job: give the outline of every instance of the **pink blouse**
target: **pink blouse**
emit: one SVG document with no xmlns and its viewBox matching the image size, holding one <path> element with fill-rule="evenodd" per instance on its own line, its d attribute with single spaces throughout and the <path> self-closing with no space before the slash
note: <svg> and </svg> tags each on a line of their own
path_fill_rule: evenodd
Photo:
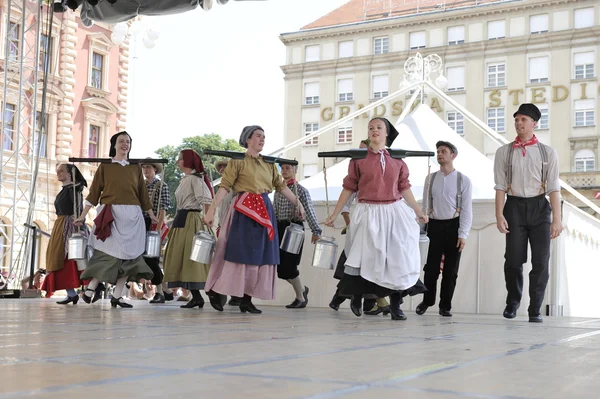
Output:
<svg viewBox="0 0 600 399">
<path fill-rule="evenodd" d="M 354 192 L 358 191 L 358 202 L 371 203 L 375 204 L 380 203 L 386 204 L 395 202 L 403 198 L 401 194 L 412 186 L 408 180 L 409 174 L 408 165 L 401 159 L 393 159 L 386 150 L 379 152 L 374 152 L 368 149 L 366 158 L 362 159 L 355 159 L 351 160 L 349 165 L 348 174 L 343 181 L 343 188 Z M 383 163 L 385 166 L 385 173 L 383 169 Z"/>
</svg>

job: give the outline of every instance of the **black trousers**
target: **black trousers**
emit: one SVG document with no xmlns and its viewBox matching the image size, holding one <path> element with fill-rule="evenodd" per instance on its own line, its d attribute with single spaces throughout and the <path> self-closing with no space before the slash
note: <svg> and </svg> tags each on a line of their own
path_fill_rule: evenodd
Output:
<svg viewBox="0 0 600 399">
<path fill-rule="evenodd" d="M 160 267 L 160 258 L 152 258 L 144 257 L 145 262 L 152 271 L 154 275 L 151 281 L 151 285 L 158 285 L 162 284 L 163 279 L 164 275 Z M 149 217 L 145 217 L 146 231 L 150 231 L 151 225 L 151 220 Z"/>
<path fill-rule="evenodd" d="M 433 306 L 436 301 L 437 280 L 440 274 L 440 267 L 442 255 L 444 255 L 444 263 L 441 283 L 439 308 L 445 310 L 451 310 L 451 304 L 456 285 L 461 254 L 458 250 L 457 245 L 458 238 L 459 218 L 444 220 L 439 220 L 431 219 L 428 224 L 427 229 L 427 234 L 430 240 L 426 266 L 424 266 L 424 283 L 428 291 L 424 292 L 423 302 L 428 306 Z"/>
<path fill-rule="evenodd" d="M 279 249 L 280 257 L 280 262 L 277 266 L 277 272 L 278 278 L 286 280 L 290 279 L 294 279 L 299 276 L 298 266 L 301 260 L 303 245 L 302 245 L 298 254 L 293 254 Z M 303 223 L 298 221 L 280 220 L 282 221 L 277 221 L 279 240 L 280 243 L 284 236 L 286 228 L 292 223 L 294 223 L 301 226 L 304 231 Z"/>
<path fill-rule="evenodd" d="M 504 216 L 507 221 L 509 232 L 506 236 L 506 248 L 504 269 L 507 293 L 506 305 L 518 309 L 522 297 L 523 283 L 523 265 L 527 260 L 528 242 L 531 247 L 531 257 L 532 269 L 529 275 L 529 288 L 530 304 L 528 309 L 529 315 L 539 315 L 549 277 L 551 206 L 543 194 L 535 197 L 527 198 L 508 196 L 503 211 Z"/>
</svg>

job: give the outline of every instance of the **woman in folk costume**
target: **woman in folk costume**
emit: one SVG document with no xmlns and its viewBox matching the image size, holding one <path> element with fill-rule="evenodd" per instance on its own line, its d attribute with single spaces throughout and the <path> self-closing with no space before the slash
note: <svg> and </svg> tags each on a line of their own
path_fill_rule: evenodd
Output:
<svg viewBox="0 0 600 399">
<path fill-rule="evenodd" d="M 164 278 L 170 288 L 180 287 L 191 291 L 192 299 L 180 308 L 204 307 L 204 300 L 199 292 L 204 288 L 210 265 L 195 262 L 190 259 L 191 252 L 195 234 L 199 231 L 207 229 L 202 219 L 202 213 L 206 211 L 213 198 L 213 192 L 210 180 L 207 175 L 202 161 L 198 153 L 191 149 L 185 149 L 178 154 L 177 167 L 185 174 L 175 192 L 177 212 L 168 235 L 168 243 L 165 251 L 164 268 Z"/>
<path fill-rule="evenodd" d="M 78 168 L 71 164 L 61 164 L 56 168 L 57 180 L 63 184 L 61 191 L 57 194 L 54 204 L 57 216 L 52 231 L 47 250 L 46 261 L 46 271 L 48 272 L 41 289 L 47 292 L 47 296 L 51 296 L 53 292 L 63 289 L 67 291 L 67 298 L 56 303 L 65 305 L 70 303 L 77 304 L 79 297 L 75 289 L 83 284 L 80 277 L 81 271 L 78 271 L 76 261 L 68 259 L 68 239 L 76 229 L 74 222 L 74 199 L 77 215 L 83 208 L 83 197 L 82 192 L 87 183 Z M 89 234 L 87 228 L 84 224 L 80 232 L 86 239 Z M 73 174 L 76 179 L 73 183 Z"/>
<path fill-rule="evenodd" d="M 428 218 L 421 210 L 410 189 L 408 166 L 402 159 L 393 159 L 385 148 L 392 144 L 398 133 L 386 118 L 374 118 L 369 123 L 369 135 L 370 143 L 366 158 L 362 159 L 354 159 L 350 161 L 348 175 L 344 178 L 343 189 L 333 213 L 325 223 L 331 227 L 352 193 L 358 191 L 356 208 L 352 215 L 345 246 L 347 257 L 344 274 L 338 286 L 341 295 L 351 296 L 351 308 L 356 317 L 361 315 L 362 298 L 379 298 L 390 296 L 390 311 L 392 320 L 405 320 L 406 317 L 400 308 L 403 296 L 414 295 L 424 292 L 425 288 L 420 280 L 419 227 L 417 219 L 425 224 Z"/>
<path fill-rule="evenodd" d="M 112 136 L 109 155 L 112 159 L 112 163 L 101 163 L 96 171 L 82 215 L 75 222 L 82 224 L 91 207 L 98 205 L 98 215 L 94 220 L 94 230 L 87 244 L 94 248 L 94 253 L 86 269 L 82 274 L 82 278 L 92 279 L 82 296 L 85 303 L 90 303 L 96 287 L 102 281 L 115 284 L 111 305 L 113 307 L 131 308 L 132 306 L 122 300 L 121 296 L 127 280 L 139 282 L 140 279 L 152 279 L 153 273 L 144 260 L 146 229 L 142 211 L 146 211 L 154 223 L 159 222 L 155 216 L 150 202 L 141 167 L 139 164 L 130 164 L 128 160 L 131 147 L 131 138 L 127 132 L 123 131 Z"/>
<path fill-rule="evenodd" d="M 232 201 L 221 225 L 220 231 L 205 290 L 242 298 L 240 305 L 241 312 L 262 313 L 250 302 L 253 296 L 267 301 L 275 298 L 276 265 L 280 263 L 278 233 L 274 209 L 268 194 L 274 189 L 282 194 L 304 214 L 302 206 L 290 189 L 286 186 L 274 163 L 267 163 L 260 154 L 263 148 L 265 139 L 264 130 L 258 125 L 244 127 L 239 140 L 239 144 L 247 148 L 245 159 L 231 159 L 223 173 L 220 188 L 205 217 L 206 224 L 213 225 L 215 211 L 230 190 L 238 193 Z M 221 312 L 223 309 L 219 299 L 214 295 L 210 297 L 212 307 Z"/>
</svg>

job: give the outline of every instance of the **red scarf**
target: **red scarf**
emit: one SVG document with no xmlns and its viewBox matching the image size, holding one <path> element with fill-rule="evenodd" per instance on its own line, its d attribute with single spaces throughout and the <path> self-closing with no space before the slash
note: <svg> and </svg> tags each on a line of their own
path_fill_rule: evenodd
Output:
<svg viewBox="0 0 600 399">
<path fill-rule="evenodd" d="M 532 138 L 526 142 L 523 142 L 518 135 L 513 144 L 513 149 L 516 148 L 521 148 L 523 156 L 527 155 L 526 154 L 526 148 L 524 147 L 528 146 L 533 145 L 538 143 L 538 140 L 534 133 Z"/>
<path fill-rule="evenodd" d="M 294 184 L 295 182 L 296 184 L 296 182 L 295 178 L 290 179 L 287 183 L 288 186 L 290 186 Z"/>
<path fill-rule="evenodd" d="M 234 206 L 237 211 L 243 214 L 266 228 L 268 236 L 271 241 L 274 239 L 274 230 L 273 225 L 266 207 L 265 202 L 261 194 L 254 194 L 246 192 L 240 195 Z"/>
</svg>

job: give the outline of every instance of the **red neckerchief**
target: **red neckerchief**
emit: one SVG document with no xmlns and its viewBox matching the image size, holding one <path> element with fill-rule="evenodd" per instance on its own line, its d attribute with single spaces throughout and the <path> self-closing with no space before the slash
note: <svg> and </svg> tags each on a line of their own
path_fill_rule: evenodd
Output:
<svg viewBox="0 0 600 399">
<path fill-rule="evenodd" d="M 526 148 L 524 147 L 535 144 L 539 143 L 537 138 L 534 133 L 532 138 L 526 142 L 523 142 L 518 135 L 513 144 L 513 149 L 516 148 L 521 148 L 523 156 L 527 155 L 526 154 Z"/>
<path fill-rule="evenodd" d="M 274 230 L 273 225 L 266 207 L 265 202 L 261 195 L 262 194 L 256 194 L 245 192 L 239 196 L 234 206 L 235 209 L 266 228 L 269 240 L 274 240 Z"/>
<path fill-rule="evenodd" d="M 290 179 L 287 183 L 288 186 L 295 184 L 296 182 L 295 178 L 291 178 L 293 179 Z"/>
</svg>

